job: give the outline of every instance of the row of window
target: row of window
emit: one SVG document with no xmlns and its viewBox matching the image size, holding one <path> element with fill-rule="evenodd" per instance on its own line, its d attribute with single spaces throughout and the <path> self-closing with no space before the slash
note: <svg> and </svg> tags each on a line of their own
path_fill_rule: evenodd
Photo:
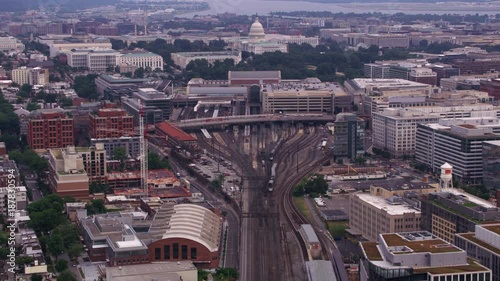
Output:
<svg viewBox="0 0 500 281">
<path fill-rule="evenodd" d="M 168 260 L 172 259 L 174 260 L 178 260 L 180 255 L 180 259 L 184 260 L 188 260 L 189 259 L 193 260 L 197 259 L 197 248 L 195 247 L 191 247 L 189 253 L 190 254 L 188 257 L 188 246 L 186 245 L 181 245 L 180 250 L 181 250 L 179 253 L 179 244 L 177 243 L 173 243 L 171 248 L 170 244 L 163 247 L 163 257 L 162 254 L 162 249 L 160 248 L 155 248 L 155 260 Z"/>
</svg>

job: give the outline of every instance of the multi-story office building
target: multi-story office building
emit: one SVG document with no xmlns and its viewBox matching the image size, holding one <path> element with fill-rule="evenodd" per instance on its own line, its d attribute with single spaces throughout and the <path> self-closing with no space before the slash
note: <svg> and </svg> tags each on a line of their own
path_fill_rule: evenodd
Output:
<svg viewBox="0 0 500 281">
<path fill-rule="evenodd" d="M 166 119 L 164 119 L 163 111 L 155 106 L 145 106 L 142 104 L 143 111 L 145 120 L 145 124 L 152 125 L 162 122 Z M 127 98 L 123 97 L 121 100 L 122 107 L 131 115 L 133 116 L 135 124 L 139 124 L 140 113 L 141 109 L 141 105 L 138 99 L 134 98 Z"/>
<path fill-rule="evenodd" d="M 275 71 L 228 71 L 228 82 L 230 86 L 239 85 L 252 85 L 273 84 L 277 84 L 281 83 L 281 73 L 280 69 Z"/>
<path fill-rule="evenodd" d="M 134 127 L 134 123 L 133 116 L 129 115 L 126 111 L 120 108 L 101 108 L 95 112 L 90 114 L 90 138 L 117 138 L 125 136 L 131 136 L 135 135 Z"/>
<path fill-rule="evenodd" d="M 262 112 L 267 113 L 292 112 L 319 112 L 332 113 L 334 108 L 335 89 L 338 89 L 338 85 L 333 83 L 322 83 L 318 78 L 308 78 L 302 81 L 274 84 L 265 84 L 261 90 Z"/>
<path fill-rule="evenodd" d="M 164 93 L 156 90 L 152 88 L 141 88 L 136 92 L 134 92 L 133 97 L 139 100 L 143 106 L 148 107 L 154 107 L 162 111 L 163 117 L 166 121 L 170 118 L 170 114 L 172 109 L 172 97 L 167 95 Z"/>
<path fill-rule="evenodd" d="M 500 141 L 483 141 L 482 151 L 483 157 L 482 156 L 483 164 L 483 184 L 487 187 L 491 189 L 497 189 L 500 185 Z"/>
<path fill-rule="evenodd" d="M 140 141 L 138 136 L 136 137 L 125 137 L 111 138 L 91 139 L 91 146 L 97 146 L 102 144 L 108 158 L 114 155 L 115 148 L 123 147 L 127 153 L 129 155 L 133 158 L 137 158 L 140 153 Z"/>
<path fill-rule="evenodd" d="M 403 109 L 389 108 L 378 112 L 373 112 L 372 117 L 372 141 L 373 147 L 387 151 L 395 157 L 401 157 L 405 155 L 410 156 L 415 154 L 417 124 L 422 123 L 433 123 L 438 122 L 441 117 L 439 114 L 431 113 L 427 113 L 409 109 Z"/>
<path fill-rule="evenodd" d="M 488 117 L 482 118 L 441 119 L 439 123 L 425 124 L 418 124 L 416 135 L 416 148 L 415 153 L 417 161 L 428 166 L 432 171 L 437 172 L 444 163 L 450 163 L 454 168 L 454 180 L 458 181 L 462 184 L 478 184 L 482 183 L 483 173 L 483 165 L 482 142 L 492 140 L 500 140 L 500 123 L 497 117 Z"/>
<path fill-rule="evenodd" d="M 0 213 L 6 218 L 10 219 L 12 216 L 14 211 L 19 210 L 26 210 L 28 205 L 28 200 L 26 187 L 22 186 L 17 186 L 10 188 L 6 187 L 9 185 L 2 185 L 0 188 Z M 12 203 L 15 203 L 13 210 L 12 207 Z M 14 192 L 14 194 L 11 193 Z"/>
<path fill-rule="evenodd" d="M 137 90 L 139 86 L 150 80 L 146 78 L 142 79 L 124 77 L 119 75 L 115 75 L 111 76 L 106 74 L 102 74 L 95 80 L 97 92 L 101 95 L 105 94 L 105 92 L 112 91 L 116 90 L 117 91 L 123 92 L 122 89 L 128 91 L 128 90 L 132 91 Z"/>
<path fill-rule="evenodd" d="M 75 68 L 83 68 L 88 69 L 92 71 L 104 71 L 111 67 L 115 68 L 118 63 L 119 52 L 111 49 L 103 49 L 95 48 L 93 49 L 75 49 L 70 51 L 66 53 L 68 60 L 68 65 Z"/>
<path fill-rule="evenodd" d="M 433 72 L 431 68 L 425 68 L 421 67 L 423 68 L 414 68 L 410 71 L 408 80 L 417 82 L 430 85 L 436 86 L 438 82 L 437 77 L 437 73 Z"/>
<path fill-rule="evenodd" d="M 158 69 L 163 70 L 164 63 L 163 58 L 159 55 L 149 52 L 134 52 L 130 53 L 121 54 L 118 58 L 118 65 L 125 64 L 132 65 L 136 67 L 141 67 L 145 69 L 149 68 L 153 71 Z"/>
<path fill-rule="evenodd" d="M 357 157 L 364 155 L 364 145 L 365 127 L 366 125 L 364 120 L 357 117 L 357 115 L 352 113 L 338 113 L 333 124 L 333 134 L 334 138 L 333 145 L 333 151 L 334 159 L 339 158 L 347 158 L 353 160 Z"/>
<path fill-rule="evenodd" d="M 480 83 L 480 89 L 483 91 L 488 92 L 489 95 L 495 97 L 496 100 L 500 100 L 500 79 L 496 78 L 492 78 L 494 79 L 485 80 L 481 80 Z"/>
<path fill-rule="evenodd" d="M 451 64 L 455 67 L 460 69 L 460 73 L 463 75 L 468 74 L 466 75 L 475 74 L 482 74 L 496 72 L 500 71 L 499 65 L 500 63 L 500 59 L 496 58 L 473 59 L 467 58 L 469 59 L 460 59 L 454 60 Z"/>
<path fill-rule="evenodd" d="M 436 73 L 437 77 L 437 85 L 441 85 L 441 79 L 445 78 L 449 78 L 453 76 L 457 76 L 460 75 L 460 69 L 447 64 L 434 64 L 431 66 L 431 70 Z"/>
<path fill-rule="evenodd" d="M 364 65 L 364 75 L 366 78 L 377 79 L 384 79 L 391 78 L 389 72 L 391 66 L 390 64 L 376 63 L 370 63 Z"/>
<path fill-rule="evenodd" d="M 106 183 L 107 172 L 106 157 L 106 152 L 102 144 L 98 144 L 90 147 L 76 147 L 76 152 L 81 156 L 85 170 L 89 179 L 90 183 L 96 182 L 97 183 Z"/>
<path fill-rule="evenodd" d="M 355 193 L 350 196 L 349 219 L 350 217 L 349 226 L 353 232 L 359 233 L 365 238 L 372 241 L 376 240 L 379 233 L 387 233 L 399 231 L 415 231 L 420 230 L 420 224 L 421 212 L 413 206 L 408 204 L 399 196 L 394 196 L 386 198 L 374 195 L 376 190 L 371 188 L 370 193 Z"/>
<path fill-rule="evenodd" d="M 17 68 L 12 70 L 11 75 L 12 81 L 20 85 L 27 84 L 29 84 L 29 74 L 30 68 L 23 66 L 24 67 Z"/>
<path fill-rule="evenodd" d="M 25 47 L 23 43 L 22 43 L 14 37 L 10 36 L 3 36 L 1 37 L 0 38 L 0 49 L 1 51 L 16 50 L 20 50 L 20 51 L 24 50 Z"/>
<path fill-rule="evenodd" d="M 241 51 L 216 51 L 214 52 L 190 52 L 172 53 L 171 58 L 175 64 L 179 66 L 183 69 L 186 68 L 189 63 L 196 60 L 206 60 L 211 66 L 217 61 L 222 62 L 227 59 L 233 60 L 235 65 L 241 61 Z"/>
<path fill-rule="evenodd" d="M 89 192 L 89 178 L 85 169 L 82 156 L 77 152 L 74 146 L 69 146 L 63 149 L 51 149 L 49 152 L 49 184 L 53 191 L 61 197 L 70 196 L 80 200 L 88 200 Z"/>
<path fill-rule="evenodd" d="M 488 73 L 480 75 L 459 75 L 441 79 L 440 82 L 443 91 L 450 90 L 460 89 L 469 90 L 481 90 L 481 81 L 487 81 L 490 79 L 494 79 L 499 77 L 499 72 L 493 73 Z M 487 92 L 487 89 L 483 88 L 482 90 Z"/>
<path fill-rule="evenodd" d="M 377 242 L 361 242 L 363 257 L 360 263 L 359 273 L 361 281 L 390 280 L 402 281 L 421 280 L 437 281 L 454 280 L 477 280 L 492 281 L 492 274 L 491 270 L 479 264 L 472 260 L 468 259 L 466 251 L 462 250 L 448 242 L 444 241 L 425 231 L 418 232 L 388 233 L 377 234 Z"/>
<path fill-rule="evenodd" d="M 63 113 L 62 110 L 38 110 L 31 113 L 28 125 L 28 129 L 27 142 L 30 147 L 35 150 L 39 149 L 58 148 L 62 148 L 67 146 L 74 145 L 74 120 Z"/>
<path fill-rule="evenodd" d="M 455 236 L 454 244 L 458 247 L 466 251 L 468 256 L 478 261 L 483 265 L 492 270 L 492 280 L 500 280 L 500 224 L 488 224 L 486 225 L 475 225 L 475 233 L 457 233 Z"/>
<path fill-rule="evenodd" d="M 473 232 L 477 224 L 483 224 L 500 220 L 500 209 L 488 201 L 484 200 L 455 188 L 447 188 L 435 193 L 431 193 L 423 196 L 421 201 L 422 221 L 422 228 L 443 239 L 451 243 L 454 241 L 454 235 L 457 233 Z"/>
<path fill-rule="evenodd" d="M 79 42 L 75 43 L 64 41 L 57 41 L 49 43 L 50 56 L 51 58 L 55 57 L 61 53 L 65 53 L 70 52 L 73 50 L 80 49 L 89 49 L 93 48 L 110 49 L 112 48 L 112 44 L 109 42 Z"/>
</svg>

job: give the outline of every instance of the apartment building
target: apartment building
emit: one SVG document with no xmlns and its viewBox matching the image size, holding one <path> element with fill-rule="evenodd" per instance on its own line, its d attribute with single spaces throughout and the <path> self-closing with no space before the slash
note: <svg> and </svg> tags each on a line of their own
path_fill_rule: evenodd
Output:
<svg viewBox="0 0 500 281">
<path fill-rule="evenodd" d="M 102 144 L 98 144 L 90 147 L 76 147 L 75 149 L 77 153 L 81 156 L 84 167 L 90 183 L 94 182 L 103 184 L 106 183 L 107 177 L 107 168 L 106 161 L 107 157 L 106 152 Z"/>
<path fill-rule="evenodd" d="M 162 56 L 149 52 L 134 52 L 130 53 L 121 54 L 118 58 L 117 64 L 120 65 L 124 64 L 128 65 L 132 65 L 138 68 L 141 67 L 145 69 L 149 68 L 153 71 L 158 69 L 163 71 L 164 61 Z"/>
<path fill-rule="evenodd" d="M 53 110 L 39 110 L 33 111 L 30 115 L 30 119 L 28 123 L 28 127 L 27 142 L 30 147 L 35 150 L 53 148 L 62 148 L 67 146 L 74 145 L 74 120 L 66 115 L 59 109 L 55 109 Z"/>
<path fill-rule="evenodd" d="M 129 155 L 133 158 L 137 158 L 140 153 L 140 143 L 138 135 L 137 137 L 125 137 L 109 138 L 91 139 L 91 146 L 97 146 L 102 144 L 106 153 L 107 157 L 114 155 L 115 149 L 123 147 L 127 153 Z"/>
<path fill-rule="evenodd" d="M 134 119 L 132 115 L 127 114 L 127 112 L 120 108 L 101 108 L 95 112 L 90 114 L 90 124 L 89 129 L 91 138 L 117 138 L 126 136 L 129 137 L 135 135 L 134 124 Z"/>
<path fill-rule="evenodd" d="M 12 179 L 15 181 L 14 185 L 19 187 L 20 183 L 20 175 L 19 170 L 14 160 L 10 160 L 7 158 L 0 158 L 0 187 L 4 187 L 8 186 Z"/>
<path fill-rule="evenodd" d="M 0 187 L 0 212 L 5 218 L 9 218 L 15 214 L 12 212 L 19 210 L 26 210 L 28 205 L 28 200 L 26 187 L 22 186 L 17 186 L 10 188 L 6 187 L 9 185 L 7 185 Z M 15 202 L 14 209 L 11 209 L 11 202 Z M 14 198 L 10 199 L 8 198 L 12 196 L 11 190 L 13 190 L 15 194 L 13 194 Z"/>
<path fill-rule="evenodd" d="M 475 232 L 461 233 L 457 233 L 455 236 L 454 244 L 458 247 L 466 251 L 468 256 L 478 261 L 484 266 L 492 270 L 492 280 L 500 280 L 500 224 L 490 224 L 486 225 L 475 225 Z"/>
<path fill-rule="evenodd" d="M 49 152 L 49 183 L 52 190 L 61 197 L 71 196 L 80 200 L 89 200 L 89 178 L 86 171 L 82 156 L 77 152 L 74 146 L 68 146 L 62 149 L 51 149 Z"/>
<path fill-rule="evenodd" d="M 46 86 L 49 82 L 49 70 L 40 68 L 41 67 L 29 68 L 24 66 L 16 69 L 13 69 L 11 75 L 12 77 L 12 81 L 20 85 L 26 84 L 33 85 L 39 85 Z"/>
<path fill-rule="evenodd" d="M 179 66 L 184 70 L 190 62 L 197 60 L 207 60 L 208 64 L 213 65 L 217 61 L 222 62 L 227 59 L 233 60 L 235 65 L 241 61 L 241 51 L 216 51 L 214 52 L 186 52 L 172 53 L 171 58 L 175 64 Z"/>
<path fill-rule="evenodd" d="M 334 138 L 333 143 L 333 149 L 334 159 L 339 158 L 347 158 L 353 161 L 356 157 L 364 155 L 364 141 L 366 122 L 362 119 L 358 118 L 356 114 L 348 113 L 338 113 L 333 124 L 333 134 Z"/>
<path fill-rule="evenodd" d="M 451 243 L 454 241 L 456 233 L 464 233 L 473 232 L 476 225 L 495 222 L 500 220 L 500 209 L 488 201 L 474 196 L 456 188 L 446 188 L 422 197 L 421 203 L 422 219 L 422 228 L 441 238 L 442 239 Z"/>
<path fill-rule="evenodd" d="M 387 151 L 394 157 L 411 156 L 415 154 L 417 124 L 436 123 L 441 118 L 439 114 L 422 112 L 406 108 L 387 108 L 377 112 L 373 112 L 372 117 L 372 141 L 373 147 Z"/>
<path fill-rule="evenodd" d="M 66 53 L 68 61 L 68 65 L 75 68 L 84 68 L 93 71 L 106 71 L 108 68 L 117 66 L 120 53 L 114 50 L 110 49 L 92 48 L 94 49 L 73 49 L 67 52 Z"/>
<path fill-rule="evenodd" d="M 492 281 L 492 271 L 486 267 L 468 259 L 467 252 L 425 231 L 420 231 L 416 232 L 388 233 L 377 234 L 376 242 L 361 242 L 363 257 L 359 264 L 359 273 L 361 281 L 383 280 L 399 280 L 397 281 L 420 280 L 438 281 L 445 280 L 477 280 Z"/>
<path fill-rule="evenodd" d="M 434 172 L 440 171 L 440 166 L 447 162 L 454 167 L 454 179 L 458 181 L 462 184 L 482 184 L 483 174 L 482 142 L 493 140 L 500 140 L 500 123 L 498 118 L 494 117 L 480 117 L 474 118 L 470 118 L 452 119 L 441 119 L 439 123 L 421 124 L 417 124 L 415 157 L 418 162 L 426 165 Z"/>
<path fill-rule="evenodd" d="M 338 87 L 338 85 L 334 83 L 322 83 L 318 78 L 308 78 L 301 81 L 275 84 L 265 84 L 261 90 L 262 112 L 267 113 L 294 112 L 300 112 L 307 113 L 316 112 L 333 113 L 335 95 L 335 91 Z"/>
</svg>

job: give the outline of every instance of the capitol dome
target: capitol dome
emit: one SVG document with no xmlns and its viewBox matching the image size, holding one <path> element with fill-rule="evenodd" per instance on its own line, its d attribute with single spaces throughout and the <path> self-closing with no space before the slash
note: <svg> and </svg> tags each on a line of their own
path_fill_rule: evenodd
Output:
<svg viewBox="0 0 500 281">
<path fill-rule="evenodd" d="M 265 38 L 265 34 L 264 29 L 262 25 L 259 21 L 258 18 L 256 18 L 254 23 L 251 25 L 249 33 L 249 39 L 261 39 Z"/>
</svg>

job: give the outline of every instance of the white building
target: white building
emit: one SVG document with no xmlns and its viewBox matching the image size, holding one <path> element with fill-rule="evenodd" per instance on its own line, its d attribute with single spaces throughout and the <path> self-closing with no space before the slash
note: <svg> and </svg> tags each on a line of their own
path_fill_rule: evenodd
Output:
<svg viewBox="0 0 500 281">
<path fill-rule="evenodd" d="M 440 118 L 439 114 L 420 112 L 415 110 L 403 109 L 395 109 L 391 108 L 378 112 L 373 112 L 372 117 L 372 141 L 373 147 L 387 151 L 396 157 L 400 157 L 404 155 L 410 156 L 414 154 L 416 142 L 416 132 L 417 124 L 422 123 L 433 123 L 438 122 Z"/>
<path fill-rule="evenodd" d="M 288 44 L 309 44 L 314 47 L 319 44 L 319 38 L 317 37 L 294 36 L 275 34 L 266 35 L 262 24 L 256 18 L 254 23 L 251 26 L 249 32 L 248 37 L 244 38 L 240 38 L 230 43 L 235 49 L 251 52 L 257 54 L 261 54 L 265 52 L 273 52 L 277 51 L 284 52 L 288 52 Z"/>
<path fill-rule="evenodd" d="M 118 64 L 120 65 L 124 64 L 125 65 L 131 65 L 144 68 L 144 69 L 149 68 L 153 71 L 157 69 L 163 70 L 164 63 L 163 58 L 159 55 L 149 52 L 136 52 L 123 54 L 118 58 Z"/>
<path fill-rule="evenodd" d="M 186 52 L 172 53 L 171 58 L 175 64 L 179 66 L 183 69 L 187 67 L 187 66 L 191 61 L 200 60 L 206 60 L 212 66 L 217 60 L 222 62 L 227 59 L 232 59 L 235 65 L 241 61 L 241 51 L 215 51 L 213 52 Z"/>
<path fill-rule="evenodd" d="M 2 214 L 6 217 L 8 216 L 8 212 L 10 211 L 21 210 L 26 210 L 28 205 L 27 192 L 26 187 L 22 186 L 19 186 L 12 189 L 15 193 L 15 198 L 14 200 L 16 204 L 14 210 L 10 210 L 9 207 L 9 201 L 8 197 L 10 193 L 10 192 L 9 188 L 5 187 L 1 187 L 0 190 L 0 214 Z"/>
<path fill-rule="evenodd" d="M 110 49 L 92 48 L 94 49 L 75 49 L 67 52 L 68 64 L 69 66 L 77 68 L 87 68 L 92 71 L 104 71 L 110 67 L 114 67 L 118 64 L 118 60 L 120 53 L 114 50 Z"/>
<path fill-rule="evenodd" d="M 111 43 L 109 42 L 88 42 L 72 43 L 64 41 L 60 42 L 58 41 L 52 42 L 54 43 L 49 44 L 50 56 L 51 58 L 55 57 L 61 53 L 65 53 L 69 52 L 74 49 L 83 49 L 96 48 L 111 49 L 112 47 Z"/>
<path fill-rule="evenodd" d="M 49 72 L 47 69 L 43 69 L 38 67 L 32 68 L 23 67 L 12 70 L 12 81 L 20 85 L 26 84 L 33 85 L 39 85 L 46 86 L 49 82 Z"/>
<path fill-rule="evenodd" d="M 15 38 L 11 36 L 6 36 L 4 37 L 0 37 L 0 51 L 14 50 L 18 50 L 20 51 L 24 50 L 25 46 L 25 45 Z"/>
<path fill-rule="evenodd" d="M 483 165 L 482 142 L 492 140 L 500 140 L 500 123 L 498 118 L 494 117 L 483 117 L 472 118 L 450 119 L 442 119 L 437 123 L 417 125 L 415 155 L 417 161 L 426 165 L 434 171 L 440 171 L 440 166 L 444 163 L 448 163 L 452 165 L 454 169 L 453 178 L 465 184 L 476 184 L 482 182 L 483 172 Z"/>
<path fill-rule="evenodd" d="M 261 91 L 262 109 L 264 113 L 295 112 L 302 112 L 307 113 L 314 112 L 318 112 L 332 113 L 334 106 L 335 90 L 338 89 L 338 85 L 331 83 L 322 83 L 318 78 L 308 78 L 303 80 L 288 82 L 284 82 L 276 84 L 265 84 Z"/>
</svg>

